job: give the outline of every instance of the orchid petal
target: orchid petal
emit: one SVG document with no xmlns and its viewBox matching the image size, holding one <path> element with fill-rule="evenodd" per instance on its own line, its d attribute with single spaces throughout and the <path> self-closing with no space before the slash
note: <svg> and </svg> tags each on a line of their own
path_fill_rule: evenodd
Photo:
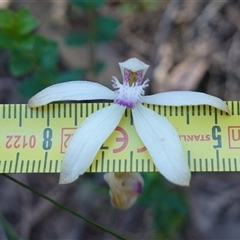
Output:
<svg viewBox="0 0 240 240">
<path fill-rule="evenodd" d="M 111 202 L 112 206 L 124 210 L 130 208 L 136 201 L 140 195 L 144 184 L 144 181 L 140 173 L 134 172 L 136 173 L 108 173 L 104 174 L 104 178 L 105 180 L 109 185 L 110 189 L 109 194 L 110 192 Z"/>
<path fill-rule="evenodd" d="M 148 65 L 136 58 L 132 58 L 124 62 L 120 62 L 119 64 L 121 72 L 123 78 L 124 80 L 124 70 L 127 69 L 133 72 L 136 72 L 141 70 L 143 71 L 142 78 L 143 78 L 146 72 L 149 67 L 149 65 Z"/>
<path fill-rule="evenodd" d="M 36 107 L 44 105 L 54 101 L 77 100 L 89 100 L 104 99 L 108 99 L 112 100 L 116 97 L 116 93 L 104 86 L 100 84 L 94 82 L 82 81 L 71 81 L 69 82 L 59 83 L 48 87 L 44 89 L 38 93 L 29 100 L 28 105 L 31 107 Z"/>
<path fill-rule="evenodd" d="M 86 119 L 76 131 L 72 138 L 68 147 L 65 154 L 62 164 L 59 183 L 62 184 L 70 183 L 77 179 L 79 175 L 83 174 L 89 167 L 94 159 L 101 146 L 117 126 L 120 121 L 123 114 L 126 108 L 122 106 L 114 104 L 114 105 L 109 106 L 95 112 Z"/>
<path fill-rule="evenodd" d="M 142 97 L 142 100 L 144 103 L 151 104 L 170 106 L 180 106 L 205 105 L 209 105 L 216 108 L 229 113 L 229 111 L 228 107 L 224 101 L 223 101 L 219 98 L 203 93 L 199 92 L 187 91 L 170 91 L 172 92 L 168 92 L 158 93 L 153 95 L 145 96 Z"/>
<path fill-rule="evenodd" d="M 148 150 L 152 158 L 155 165 L 160 172 L 170 181 L 176 184 L 184 186 L 188 186 L 189 184 L 191 174 L 186 160 L 185 159 L 183 149 L 178 135 L 176 131 L 169 121 L 165 118 L 159 115 L 155 112 L 145 107 L 140 104 L 138 104 L 132 111 L 135 126 L 136 130 L 142 141 Z"/>
</svg>

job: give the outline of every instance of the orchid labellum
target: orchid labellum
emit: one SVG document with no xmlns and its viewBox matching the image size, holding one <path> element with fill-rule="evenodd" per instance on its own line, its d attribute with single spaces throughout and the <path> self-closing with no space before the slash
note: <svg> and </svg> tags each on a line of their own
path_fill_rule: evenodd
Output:
<svg viewBox="0 0 240 240">
<path fill-rule="evenodd" d="M 122 210 L 125 210 L 131 207 L 136 201 L 140 195 L 142 191 L 142 188 L 144 184 L 144 181 L 142 177 L 139 173 L 114 173 L 110 172 L 112 173 L 106 173 L 104 176 L 105 181 L 109 184 L 110 189 L 111 205 L 115 207 Z"/>
<path fill-rule="evenodd" d="M 115 76 L 112 80 L 114 92 L 101 84 L 85 81 L 74 81 L 56 84 L 46 88 L 37 94 L 29 100 L 29 107 L 36 107 L 44 105 L 54 101 L 67 100 L 113 100 L 114 104 L 99 110 L 95 112 L 86 119 L 76 131 L 71 140 L 64 157 L 60 177 L 60 184 L 71 183 L 87 170 L 91 164 L 101 146 L 118 125 L 127 107 L 131 109 L 135 127 L 137 132 L 143 143 L 146 147 L 156 167 L 163 176 L 173 183 L 184 186 L 189 185 L 190 177 L 190 170 L 184 155 L 183 149 L 177 132 L 168 120 L 162 116 L 142 105 L 142 103 L 170 106 L 201 105 L 206 104 L 214 107 L 226 112 L 228 112 L 228 107 L 221 99 L 203 93 L 187 91 L 177 91 L 160 93 L 148 96 L 144 96 L 144 91 L 148 84 L 148 80 L 143 80 L 146 72 L 149 66 L 134 57 L 124 62 L 119 63 L 123 81 L 121 84 Z M 117 174 L 113 175 L 107 175 L 106 180 L 111 187 L 111 178 L 120 178 Z M 119 194 L 114 194 L 114 190 L 112 190 L 112 196 L 119 196 Z M 90 133 L 94 133 L 94 138 L 91 137 Z M 124 202 L 124 198 L 120 201 Z"/>
</svg>

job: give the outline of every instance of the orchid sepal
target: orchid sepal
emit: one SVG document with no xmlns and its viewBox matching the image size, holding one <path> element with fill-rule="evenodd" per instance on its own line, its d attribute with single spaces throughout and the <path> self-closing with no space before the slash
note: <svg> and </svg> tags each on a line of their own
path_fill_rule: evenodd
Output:
<svg viewBox="0 0 240 240">
<path fill-rule="evenodd" d="M 189 167 L 184 155 L 183 149 L 177 132 L 168 120 L 155 112 L 147 108 L 140 104 L 138 104 L 136 108 L 132 110 L 133 118 L 135 126 L 137 132 L 147 149 L 155 165 L 162 175 L 166 178 L 171 182 L 183 186 L 189 186 L 190 179 L 191 175 Z"/>
<path fill-rule="evenodd" d="M 219 98 L 211 95 L 199 92 L 189 91 L 169 91 L 171 92 L 167 92 L 159 93 L 151 95 L 143 96 L 142 98 L 144 103 L 157 105 L 172 106 L 185 106 L 204 105 L 208 105 L 214 107 L 230 114 L 229 108 L 228 107 L 226 103 Z"/>
<path fill-rule="evenodd" d="M 44 89 L 31 98 L 28 102 L 28 107 L 37 107 L 48 104 L 48 103 L 56 101 L 65 101 L 70 100 L 74 101 L 95 100 L 112 100 L 116 97 L 116 93 L 108 88 L 98 83 L 87 81 L 71 81 L 69 82 L 59 83 L 48 87 Z"/>
<path fill-rule="evenodd" d="M 88 169 L 95 157 L 101 146 L 118 125 L 126 108 L 122 106 L 116 105 L 115 104 L 99 110 L 90 115 L 80 126 L 76 131 L 71 140 L 64 156 L 61 168 L 60 178 L 59 183 L 64 184 L 70 183 L 77 179 L 81 175 Z M 92 138 L 88 137 L 92 134 Z"/>
</svg>

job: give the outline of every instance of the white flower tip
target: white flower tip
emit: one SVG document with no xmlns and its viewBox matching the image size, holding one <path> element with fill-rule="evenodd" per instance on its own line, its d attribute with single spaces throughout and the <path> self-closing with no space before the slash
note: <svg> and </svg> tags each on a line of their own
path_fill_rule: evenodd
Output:
<svg viewBox="0 0 240 240">
<path fill-rule="evenodd" d="M 31 98 L 29 99 L 28 103 L 28 107 L 33 108 L 41 106 L 49 103 L 50 101 L 47 102 L 43 101 L 42 100 L 42 92 L 38 93 Z"/>
<path fill-rule="evenodd" d="M 79 175 L 74 175 L 68 171 L 64 171 L 62 170 L 60 174 L 59 180 L 59 184 L 68 184 L 73 182 L 78 179 Z"/>
<path fill-rule="evenodd" d="M 216 105 L 212 104 L 214 105 L 211 105 L 225 112 L 229 115 L 231 115 L 231 114 L 230 110 L 228 106 L 225 102 L 220 99 L 220 101 L 218 104 L 216 100 Z"/>
<path fill-rule="evenodd" d="M 191 175 L 191 173 L 188 164 L 182 164 L 182 167 L 179 167 L 177 171 L 173 172 L 167 176 L 165 175 L 166 178 L 171 182 L 177 185 L 182 186 L 188 186 L 190 185 Z"/>
<path fill-rule="evenodd" d="M 54 91 L 50 95 L 49 89 L 53 88 L 52 87 L 51 85 L 50 87 L 48 87 L 35 94 L 34 96 L 30 98 L 28 102 L 28 106 L 31 108 L 42 106 L 49 103 L 50 101 L 51 103 L 51 96 L 53 95 Z M 55 86 L 54 84 L 53 86 Z"/>
<path fill-rule="evenodd" d="M 28 102 L 28 107 L 32 108 L 36 106 L 36 105 L 33 98 L 31 98 Z"/>
<path fill-rule="evenodd" d="M 225 104 L 226 106 L 225 111 L 229 114 L 227 115 L 231 115 L 231 113 L 229 107 L 228 108 L 227 104 Z"/>
<path fill-rule="evenodd" d="M 176 183 L 177 184 L 181 186 L 184 186 L 188 187 L 190 185 L 191 175 L 190 170 L 187 174 L 186 172 L 186 175 L 181 179 L 182 180 Z"/>
<path fill-rule="evenodd" d="M 209 104 L 209 105 L 214 107 L 225 112 L 229 115 L 231 115 L 230 109 L 229 108 L 227 104 L 225 103 L 227 102 L 225 102 L 219 98 L 212 96 L 211 97 L 215 98 L 213 102 L 212 100 L 212 104 Z M 216 98 L 216 102 L 215 100 Z"/>
<path fill-rule="evenodd" d="M 140 70 L 144 70 L 146 71 L 148 69 L 149 65 L 148 65 L 136 58 L 132 58 L 128 59 L 128 60 L 124 62 L 120 62 L 119 65 L 121 69 L 125 69 L 124 68 L 131 70 L 132 72 L 136 72 Z"/>
</svg>

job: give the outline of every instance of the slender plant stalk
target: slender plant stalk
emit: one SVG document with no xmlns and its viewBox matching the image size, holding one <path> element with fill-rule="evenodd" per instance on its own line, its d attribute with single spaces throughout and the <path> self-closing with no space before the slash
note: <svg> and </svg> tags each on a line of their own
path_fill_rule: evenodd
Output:
<svg viewBox="0 0 240 240">
<path fill-rule="evenodd" d="M 78 217 L 100 229 L 118 238 L 123 240 L 127 240 L 126 238 L 112 231 L 105 227 L 78 213 L 74 212 L 75 211 L 59 203 L 47 196 L 39 192 L 27 185 L 13 178 L 7 174 L 0 174 L 3 176 L 18 184 L 32 192 L 37 195 L 47 200 L 57 206 L 74 215 Z"/>
</svg>

